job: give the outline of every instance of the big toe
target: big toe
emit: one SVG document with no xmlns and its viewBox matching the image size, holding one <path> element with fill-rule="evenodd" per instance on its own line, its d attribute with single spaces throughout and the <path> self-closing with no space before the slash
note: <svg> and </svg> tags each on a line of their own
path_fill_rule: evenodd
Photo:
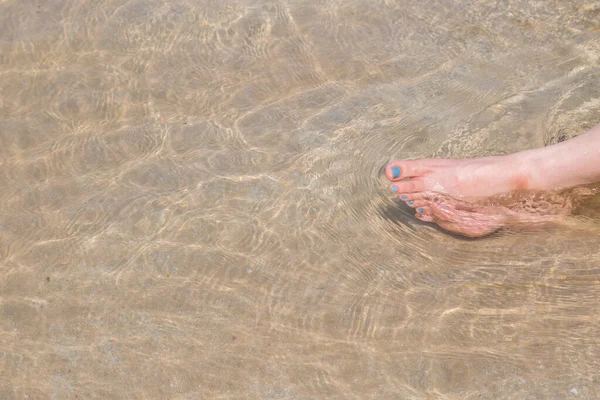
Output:
<svg viewBox="0 0 600 400">
<path fill-rule="evenodd" d="M 386 177 L 391 181 L 396 181 L 408 178 L 422 176 L 427 170 L 426 165 L 428 160 L 419 160 L 411 161 L 401 160 L 397 160 L 392 162 L 386 166 L 385 171 Z"/>
</svg>

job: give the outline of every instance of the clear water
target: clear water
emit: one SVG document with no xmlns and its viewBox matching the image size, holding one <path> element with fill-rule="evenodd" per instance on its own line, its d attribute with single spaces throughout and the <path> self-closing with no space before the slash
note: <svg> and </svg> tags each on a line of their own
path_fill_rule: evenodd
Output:
<svg viewBox="0 0 600 400">
<path fill-rule="evenodd" d="M 383 164 L 395 158 L 468 157 L 505 153 L 546 145 L 578 134 L 600 121 L 600 6 L 595 1 L 288 1 L 100 0 L 34 1 L 0 0 L 0 399 L 535 399 L 600 398 L 600 301 L 599 200 L 588 201 L 565 226 L 533 233 L 505 232 L 480 240 L 464 240 L 413 219 L 411 211 L 397 204 L 379 173 Z"/>
</svg>

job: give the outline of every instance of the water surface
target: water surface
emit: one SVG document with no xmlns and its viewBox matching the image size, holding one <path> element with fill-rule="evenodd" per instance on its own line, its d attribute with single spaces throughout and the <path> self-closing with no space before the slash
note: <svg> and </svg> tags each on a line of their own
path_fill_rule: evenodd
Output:
<svg viewBox="0 0 600 400">
<path fill-rule="evenodd" d="M 595 1 L 353 1 L 153 1 L 34 1 L 0 0 L 0 399 L 596 399 L 600 397 L 600 278 L 599 199 L 591 199 L 562 227 L 535 232 L 503 232 L 481 240 L 464 240 L 413 219 L 410 210 L 397 204 L 378 171 L 393 158 L 485 156 L 547 145 L 577 135 L 600 121 L 600 8 Z"/>
</svg>

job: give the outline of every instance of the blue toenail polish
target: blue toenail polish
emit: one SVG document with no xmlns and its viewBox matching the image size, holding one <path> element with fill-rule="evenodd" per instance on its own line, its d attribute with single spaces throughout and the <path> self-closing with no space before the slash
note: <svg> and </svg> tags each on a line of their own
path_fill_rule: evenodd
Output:
<svg viewBox="0 0 600 400">
<path fill-rule="evenodd" d="M 418 211 L 418 213 L 422 214 L 423 212 L 423 208 L 419 208 Z"/>
<path fill-rule="evenodd" d="M 392 174 L 392 175 L 394 179 L 399 177 L 401 173 L 400 168 L 396 166 L 395 166 L 391 168 Z"/>
<path fill-rule="evenodd" d="M 398 192 L 398 190 L 397 186 L 393 185 L 392 188 L 392 189 L 394 192 Z"/>
<path fill-rule="evenodd" d="M 407 198 L 407 196 L 406 195 L 402 195 L 401 198 L 401 199 L 406 200 Z"/>
<path fill-rule="evenodd" d="M 409 205 L 413 205 L 414 202 L 411 200 L 409 201 L 408 202 Z"/>
</svg>

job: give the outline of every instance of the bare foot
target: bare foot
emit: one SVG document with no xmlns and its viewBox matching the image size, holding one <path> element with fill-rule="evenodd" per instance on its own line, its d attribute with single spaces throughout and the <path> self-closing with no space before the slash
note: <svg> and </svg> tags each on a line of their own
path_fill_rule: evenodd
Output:
<svg viewBox="0 0 600 400">
<path fill-rule="evenodd" d="M 417 217 L 423 220 L 436 223 L 447 230 L 473 237 L 487 234 L 507 225 L 532 224 L 554 221 L 556 217 L 570 213 L 574 206 L 573 196 L 561 196 L 561 190 L 600 181 L 600 124 L 587 133 L 568 141 L 547 147 L 519 152 L 511 155 L 459 160 L 443 159 L 400 160 L 392 162 L 386 167 L 385 174 L 392 183 L 390 188 L 410 206 L 417 208 Z M 544 204 L 544 192 L 551 196 L 558 196 L 551 208 L 521 207 L 518 202 L 503 204 L 502 200 L 514 198 L 511 193 L 530 193 Z M 577 193 L 577 199 L 594 194 L 590 191 Z"/>
<path fill-rule="evenodd" d="M 517 190 L 538 190 L 542 191 L 568 188 L 593 183 L 600 181 L 600 124 L 585 133 L 570 140 L 546 147 L 518 152 L 510 155 L 471 159 L 454 160 L 448 159 L 425 159 L 409 161 L 402 160 L 393 162 L 388 165 L 385 172 L 388 179 L 393 182 L 392 189 L 399 194 L 429 192 L 436 192 L 471 201 Z"/>
<path fill-rule="evenodd" d="M 410 161 L 396 161 L 389 164 L 386 168 L 386 176 L 390 181 L 395 182 L 391 187 L 393 191 L 401 194 L 430 192 L 436 192 L 467 200 L 472 201 L 502 193 L 506 193 L 520 189 L 529 189 L 531 178 L 530 173 L 522 168 L 522 161 L 509 156 L 457 160 L 447 159 L 425 159 Z"/>
<path fill-rule="evenodd" d="M 534 229 L 553 223 L 561 222 L 561 218 L 571 213 L 581 200 L 593 194 L 592 190 L 583 188 L 563 193 L 549 192 L 514 192 L 508 196 L 497 196 L 486 199 L 485 204 L 472 203 L 446 195 L 433 192 L 426 192 L 401 195 L 401 199 L 416 210 L 416 217 L 422 221 L 434 223 L 446 230 L 469 237 L 480 237 L 494 232 L 503 227 Z"/>
</svg>

